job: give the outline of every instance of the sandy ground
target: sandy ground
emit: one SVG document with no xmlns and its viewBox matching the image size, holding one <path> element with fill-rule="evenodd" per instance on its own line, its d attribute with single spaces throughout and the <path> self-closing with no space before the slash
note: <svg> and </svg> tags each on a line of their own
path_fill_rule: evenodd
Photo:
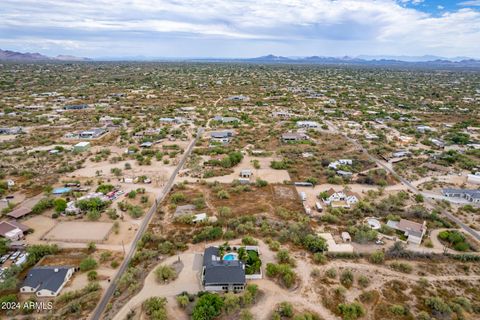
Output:
<svg viewBox="0 0 480 320">
<path fill-rule="evenodd" d="M 27 235 L 26 238 L 26 242 L 29 244 L 37 244 L 43 242 L 40 238 L 50 229 L 56 225 L 56 221 L 49 217 L 44 216 L 38 215 L 27 219 L 27 220 L 20 222 L 28 226 L 34 230 L 34 232 Z"/>
<path fill-rule="evenodd" d="M 287 170 L 275 170 L 270 168 L 271 161 L 280 159 L 269 157 L 253 157 L 246 155 L 238 165 L 233 168 L 234 172 L 228 175 L 221 176 L 204 179 L 210 182 L 217 181 L 223 183 L 230 183 L 234 180 L 240 178 L 240 171 L 246 169 L 251 169 L 254 175 L 250 178 L 251 182 L 255 182 L 258 177 L 270 183 L 282 183 L 285 181 L 289 181 L 291 180 Z M 198 180 L 197 178 L 185 177 L 177 177 L 177 181 L 187 181 L 194 182 Z M 258 160 L 260 165 L 260 169 L 255 169 L 251 161 L 253 160 Z"/>
<path fill-rule="evenodd" d="M 67 221 L 56 224 L 55 226 L 51 231 L 46 234 L 44 238 L 48 240 L 59 241 L 70 241 L 74 242 L 91 241 L 101 241 L 107 236 L 113 225 L 113 223 L 99 222 L 80 222 Z"/>
<path fill-rule="evenodd" d="M 130 244 L 135 236 L 140 224 L 143 219 L 142 220 L 128 221 L 119 221 L 119 230 L 118 234 L 111 232 L 108 238 L 104 243 L 107 244 L 119 245 L 120 244 Z"/>
<path fill-rule="evenodd" d="M 87 272 L 76 272 L 69 283 L 63 288 L 62 293 L 83 289 L 89 282 L 87 276 Z M 99 267 L 96 271 L 97 271 L 99 281 L 98 282 L 104 291 L 109 285 L 108 279 L 112 278 L 116 272 L 115 269 L 103 267 Z"/>
<path fill-rule="evenodd" d="M 154 296 L 168 297 L 172 303 L 167 304 L 170 309 L 176 303 L 172 301 L 174 297 L 184 291 L 188 291 L 190 293 L 195 293 L 201 290 L 200 282 L 197 276 L 201 267 L 201 259 L 199 263 L 194 263 L 196 254 L 192 252 L 190 253 L 184 253 L 177 256 L 173 256 L 161 263 L 167 265 L 168 265 L 176 261 L 179 256 L 184 265 L 183 269 L 175 280 L 167 284 L 158 284 L 155 278 L 154 269 L 149 273 L 145 280 L 143 288 L 138 294 L 131 298 L 117 314 L 114 318 L 114 320 L 123 320 L 130 310 L 134 309 L 139 306 L 147 299 Z"/>
<path fill-rule="evenodd" d="M 344 190 L 344 186 L 340 185 L 326 184 L 321 184 L 314 187 L 296 187 L 298 193 L 305 192 L 307 197 L 306 204 L 312 208 L 315 208 L 315 202 L 319 201 L 317 197 L 321 192 L 326 191 L 332 188 L 336 191 L 340 191 Z M 353 192 L 359 194 L 361 198 L 362 195 L 370 190 L 378 190 L 378 186 L 365 185 L 361 184 L 348 184 L 348 188 Z M 404 190 L 404 186 L 400 184 L 396 185 L 385 187 L 385 192 L 390 192 Z"/>
<path fill-rule="evenodd" d="M 16 139 L 16 135 L 0 135 L 0 142 L 8 141 Z"/>
</svg>

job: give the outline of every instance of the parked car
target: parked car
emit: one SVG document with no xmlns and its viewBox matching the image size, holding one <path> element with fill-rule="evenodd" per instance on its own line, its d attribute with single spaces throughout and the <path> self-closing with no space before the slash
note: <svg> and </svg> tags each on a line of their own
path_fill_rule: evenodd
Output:
<svg viewBox="0 0 480 320">
<path fill-rule="evenodd" d="M 22 253 L 19 251 L 14 252 L 10 257 L 10 260 L 14 260 L 18 258 L 18 256 Z"/>
<path fill-rule="evenodd" d="M 10 256 L 10 254 L 7 254 L 3 255 L 0 259 L 0 263 L 2 264 L 6 262 Z"/>
</svg>

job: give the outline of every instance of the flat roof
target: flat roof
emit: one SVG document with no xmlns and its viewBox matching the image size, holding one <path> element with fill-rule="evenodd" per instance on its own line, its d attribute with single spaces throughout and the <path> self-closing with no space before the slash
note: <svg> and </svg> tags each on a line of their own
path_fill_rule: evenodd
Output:
<svg viewBox="0 0 480 320">
<path fill-rule="evenodd" d="M 17 219 L 24 216 L 30 214 L 32 210 L 28 208 L 22 207 L 15 210 L 14 210 L 7 214 L 7 216 Z"/>
</svg>

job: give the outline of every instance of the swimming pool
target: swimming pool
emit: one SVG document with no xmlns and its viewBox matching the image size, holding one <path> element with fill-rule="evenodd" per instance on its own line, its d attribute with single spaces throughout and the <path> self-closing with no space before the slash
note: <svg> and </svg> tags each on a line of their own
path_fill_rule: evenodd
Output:
<svg viewBox="0 0 480 320">
<path fill-rule="evenodd" d="M 223 256 L 223 260 L 228 261 L 232 261 L 237 260 L 237 254 L 235 253 L 228 253 Z"/>
<path fill-rule="evenodd" d="M 62 194 L 67 193 L 71 191 L 71 188 L 65 187 L 61 187 L 63 188 L 58 188 L 54 189 L 52 193 L 55 194 Z"/>
</svg>

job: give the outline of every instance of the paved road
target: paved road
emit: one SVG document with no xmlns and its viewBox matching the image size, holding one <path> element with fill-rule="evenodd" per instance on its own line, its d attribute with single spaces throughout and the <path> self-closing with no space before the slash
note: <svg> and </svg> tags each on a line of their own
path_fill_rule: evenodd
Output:
<svg viewBox="0 0 480 320">
<path fill-rule="evenodd" d="M 349 142 L 353 144 L 357 147 L 371 160 L 391 174 L 396 178 L 411 191 L 416 194 L 422 194 L 412 183 L 401 176 L 395 172 L 393 168 L 390 167 L 375 157 L 368 153 L 368 150 L 363 147 L 358 141 L 349 137 L 343 132 L 338 129 L 331 121 L 325 120 L 325 122 L 333 132 L 338 133 L 345 137 Z M 445 210 L 440 209 L 440 213 L 452 221 L 459 225 L 462 229 L 470 234 L 475 238 L 480 241 L 480 233 L 473 229 L 468 226 L 455 216 Z M 430 198 L 426 198 L 425 202 L 435 206 L 435 202 Z"/>
<path fill-rule="evenodd" d="M 140 226 L 138 231 L 125 258 L 122 263 L 117 273 L 109 286 L 105 292 L 93 313 L 91 319 L 94 320 L 100 320 L 103 312 L 116 289 L 116 284 L 125 271 L 127 270 L 129 262 L 135 253 L 137 244 L 143 235 L 152 217 L 157 210 L 157 206 L 162 202 L 164 198 L 170 191 L 173 186 L 175 178 L 179 171 L 183 166 L 191 153 L 197 141 L 203 133 L 203 128 L 200 127 L 195 138 L 190 144 L 179 163 L 161 192 L 155 200 L 155 202 L 147 213 L 145 218 Z"/>
</svg>

